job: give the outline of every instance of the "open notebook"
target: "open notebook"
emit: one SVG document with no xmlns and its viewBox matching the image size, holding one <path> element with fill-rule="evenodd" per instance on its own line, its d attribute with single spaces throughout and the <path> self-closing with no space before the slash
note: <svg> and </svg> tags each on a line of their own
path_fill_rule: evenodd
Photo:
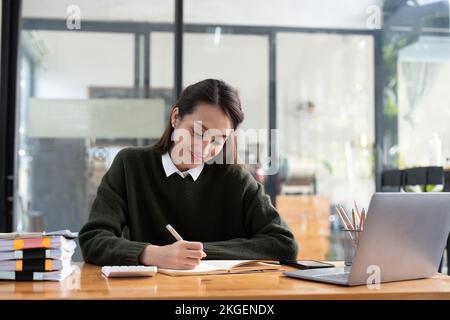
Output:
<svg viewBox="0 0 450 320">
<path fill-rule="evenodd" d="M 233 273 L 245 273 L 267 271 L 274 271 L 282 269 L 277 261 L 261 260 L 207 260 L 201 262 L 198 266 L 190 270 L 180 270 L 172 269 L 158 268 L 158 272 L 172 276 L 202 275 L 222 274 Z"/>
</svg>

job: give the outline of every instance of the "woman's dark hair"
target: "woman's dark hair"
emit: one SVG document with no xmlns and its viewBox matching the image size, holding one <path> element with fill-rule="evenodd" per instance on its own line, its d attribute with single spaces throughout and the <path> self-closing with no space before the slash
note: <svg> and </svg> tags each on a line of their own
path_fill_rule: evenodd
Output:
<svg viewBox="0 0 450 320">
<path fill-rule="evenodd" d="M 172 108 L 178 107 L 180 120 L 187 114 L 192 114 L 199 103 L 204 103 L 218 106 L 227 116 L 230 120 L 235 131 L 244 118 L 238 93 L 235 89 L 223 81 L 214 79 L 207 79 L 186 87 L 182 92 L 177 102 Z M 163 154 L 169 151 L 173 143 L 171 136 L 174 130 L 171 124 L 170 116 L 167 125 L 160 139 L 155 145 L 156 150 Z M 233 161 L 237 161 L 237 152 L 236 137 L 233 133 L 227 140 L 222 150 L 232 150 Z M 226 145 L 231 142 L 231 148 Z M 226 156 L 230 156 L 224 154 L 224 161 Z"/>
</svg>

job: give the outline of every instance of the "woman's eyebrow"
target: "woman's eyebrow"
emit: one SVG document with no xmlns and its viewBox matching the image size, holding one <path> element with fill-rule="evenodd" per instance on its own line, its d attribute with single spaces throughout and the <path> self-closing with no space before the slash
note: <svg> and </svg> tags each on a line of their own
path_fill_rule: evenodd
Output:
<svg viewBox="0 0 450 320">
<path fill-rule="evenodd" d="M 204 125 L 202 123 L 202 127 L 204 131 L 206 131 L 210 129 L 208 128 Z M 228 136 L 226 134 L 222 134 L 222 136 L 225 140 Z"/>
</svg>

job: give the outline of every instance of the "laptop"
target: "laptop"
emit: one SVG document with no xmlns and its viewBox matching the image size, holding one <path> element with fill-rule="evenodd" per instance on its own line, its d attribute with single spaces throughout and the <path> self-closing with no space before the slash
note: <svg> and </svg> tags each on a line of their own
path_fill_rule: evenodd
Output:
<svg viewBox="0 0 450 320">
<path fill-rule="evenodd" d="M 283 272 L 287 276 L 302 279 L 351 286 L 433 277 L 437 273 L 450 231 L 450 193 L 375 193 L 372 197 L 367 213 L 367 217 L 351 267 L 300 270 Z"/>
</svg>

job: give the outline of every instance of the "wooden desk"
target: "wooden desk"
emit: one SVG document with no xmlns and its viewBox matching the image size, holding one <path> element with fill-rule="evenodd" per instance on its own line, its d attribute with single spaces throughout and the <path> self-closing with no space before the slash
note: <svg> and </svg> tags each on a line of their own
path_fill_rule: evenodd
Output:
<svg viewBox="0 0 450 320">
<path fill-rule="evenodd" d="M 450 299 L 450 276 L 438 275 L 430 279 L 416 280 L 382 284 L 380 289 L 369 289 L 365 286 L 351 287 L 343 287 L 335 285 L 318 283 L 289 278 L 284 276 L 279 272 L 225 275 L 172 277 L 160 274 L 150 278 L 139 278 L 107 279 L 101 275 L 100 267 L 86 264 L 77 264 L 80 268 L 62 282 L 28 282 L 0 281 L 0 299 L 12 300 L 23 299 L 139 299 L 266 299 L 281 299 L 285 300 L 300 299 Z"/>
</svg>

